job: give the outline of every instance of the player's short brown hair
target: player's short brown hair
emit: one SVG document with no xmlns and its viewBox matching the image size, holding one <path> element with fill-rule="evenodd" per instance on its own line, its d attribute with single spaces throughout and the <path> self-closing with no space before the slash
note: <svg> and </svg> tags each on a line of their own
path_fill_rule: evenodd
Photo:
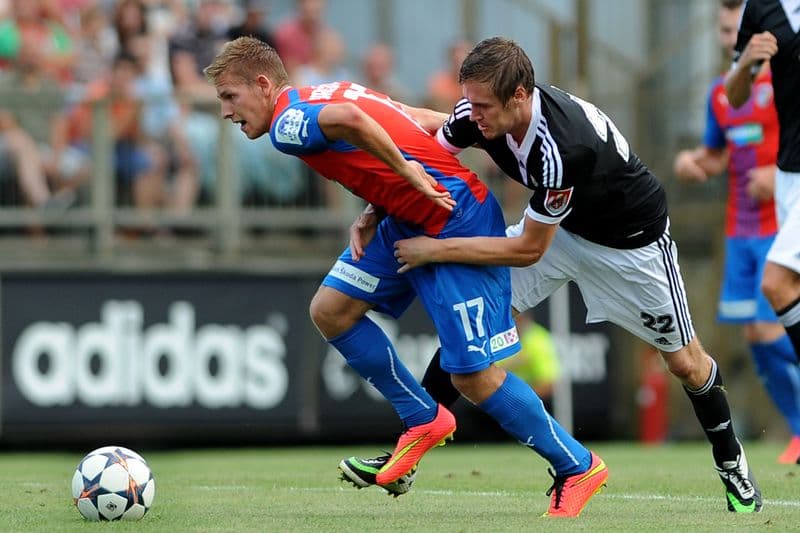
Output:
<svg viewBox="0 0 800 533">
<path fill-rule="evenodd" d="M 459 83 L 470 80 L 488 84 L 495 96 L 505 104 L 512 98 L 518 86 L 522 86 L 529 94 L 533 93 L 535 78 L 533 65 L 524 51 L 515 41 L 500 37 L 492 37 L 484 40 L 477 44 L 469 53 L 462 64 L 459 75 Z"/>
<path fill-rule="evenodd" d="M 289 84 L 289 78 L 282 62 L 275 49 L 261 40 L 251 37 L 240 37 L 225 44 L 222 50 L 215 58 L 211 64 L 203 70 L 209 82 L 216 83 L 223 77 L 230 77 L 246 83 L 254 82 L 258 75 L 265 74 L 275 83 L 279 86 Z"/>
</svg>

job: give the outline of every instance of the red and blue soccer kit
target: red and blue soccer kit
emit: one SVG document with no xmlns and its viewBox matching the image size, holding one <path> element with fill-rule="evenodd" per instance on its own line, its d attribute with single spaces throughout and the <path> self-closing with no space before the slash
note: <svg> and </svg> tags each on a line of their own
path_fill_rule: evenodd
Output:
<svg viewBox="0 0 800 533">
<path fill-rule="evenodd" d="M 438 237 L 505 236 L 505 224 L 502 212 L 492 194 L 473 172 L 465 168 L 427 132 L 388 97 L 353 83 L 336 82 L 311 87 L 288 88 L 279 95 L 270 131 L 272 142 L 278 150 L 299 157 L 323 176 L 341 184 L 358 196 L 385 211 L 388 215 L 380 224 L 376 235 L 365 249 L 365 256 L 356 262 L 346 248 L 322 283 L 355 298 L 372 303 L 378 311 L 398 317 L 418 294 L 435 324 L 442 344 L 441 363 L 443 369 L 452 373 L 469 373 L 484 369 L 493 361 L 512 355 L 520 348 L 510 310 L 510 275 L 507 267 L 454 264 L 430 264 L 399 275 L 396 271 L 400 266 L 394 256 L 394 241 L 419 235 Z M 419 162 L 457 202 L 452 211 L 439 207 L 372 155 L 342 140 L 331 142 L 323 134 L 318 123 L 319 112 L 327 104 L 352 102 L 382 125 L 406 159 Z"/>
<path fill-rule="evenodd" d="M 766 256 L 777 229 L 774 200 L 761 201 L 751 198 L 747 191 L 751 169 L 776 164 L 779 129 L 770 74 L 761 75 L 755 80 L 750 99 L 738 110 L 729 105 L 724 88 L 724 78 L 720 77 L 713 83 L 708 100 L 707 122 L 703 141 L 706 146 L 718 149 L 727 148 L 729 153 L 728 178 L 728 197 L 726 215 L 726 252 L 724 274 L 718 315 L 720 320 L 728 322 L 776 321 L 776 316 L 759 288 Z"/>
</svg>

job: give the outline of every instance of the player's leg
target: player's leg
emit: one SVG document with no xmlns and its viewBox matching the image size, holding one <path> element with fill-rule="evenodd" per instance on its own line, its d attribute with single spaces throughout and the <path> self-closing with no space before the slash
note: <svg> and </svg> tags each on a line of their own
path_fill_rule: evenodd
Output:
<svg viewBox="0 0 800 533">
<path fill-rule="evenodd" d="M 745 326 L 746 336 L 750 345 L 756 370 L 766 391 L 786 421 L 792 435 L 790 441 L 777 460 L 780 464 L 793 464 L 800 463 L 800 371 L 793 347 L 781 323 L 758 321 Z"/>
<path fill-rule="evenodd" d="M 519 338 L 510 313 L 511 297 L 506 285 L 510 280 L 510 270 L 503 267 L 478 267 L 467 265 L 444 264 L 437 267 L 435 277 L 438 290 L 435 299 L 425 296 L 433 291 L 417 291 L 434 318 L 442 343 L 440 362 L 442 369 L 452 374 L 452 382 L 463 396 L 492 417 L 510 435 L 546 459 L 555 471 L 553 503 L 548 514 L 555 516 L 577 516 L 589 500 L 607 480 L 608 472 L 601 460 L 582 445 L 552 418 L 533 389 L 516 375 L 497 366 L 494 362 L 514 354 L 519 350 Z"/>
<path fill-rule="evenodd" d="M 356 307 L 356 311 L 348 310 L 352 299 L 372 303 L 376 310 L 398 318 L 414 298 L 418 289 L 411 284 L 412 275 L 397 274 L 398 265 L 393 252 L 393 242 L 415 235 L 407 228 L 388 218 L 379 223 L 376 234 L 366 248 L 364 256 L 357 262 L 352 259 L 349 249 L 345 250 L 327 276 L 312 305 L 312 318 L 327 340 L 344 355 L 349 365 L 374 386 L 390 401 L 402 420 L 405 428 L 392 454 L 375 478 L 379 485 L 389 485 L 411 471 L 426 452 L 451 437 L 456 428 L 455 419 L 447 409 L 438 405 L 414 378 L 396 354 L 394 347 L 380 327 L 362 313 L 364 307 Z"/>
<path fill-rule="evenodd" d="M 578 283 L 585 300 L 591 322 L 608 320 L 626 329 L 657 348 L 664 358 L 671 373 L 680 379 L 712 448 L 716 468 L 725 485 L 729 510 L 740 512 L 758 511 L 761 507 L 761 496 L 734 430 L 726 394 L 717 364 L 705 351 L 695 335 L 677 259 L 677 248 L 667 231 L 656 243 L 633 250 L 617 250 L 595 245 L 586 241 L 575 251 L 587 261 Z"/>
<path fill-rule="evenodd" d="M 765 267 L 762 283 L 762 289 L 769 300 L 793 345 L 795 353 L 800 352 L 800 273 L 800 265 L 798 265 L 798 272 L 775 262 L 768 261 Z M 795 238 L 800 239 L 800 231 Z M 800 256 L 796 260 L 800 263 Z"/>
<path fill-rule="evenodd" d="M 605 485 L 608 478 L 608 470 L 601 458 L 586 448 L 563 428 L 547 411 L 542 401 L 530 386 L 514 374 L 493 364 L 484 370 L 467 374 L 453 374 L 452 379 L 459 391 L 470 401 L 493 418 L 510 435 L 548 461 L 553 468 L 548 470 L 553 478 L 553 484 L 547 493 L 551 498 L 551 504 L 545 515 L 553 517 L 577 517 L 592 497 Z"/>
<path fill-rule="evenodd" d="M 680 379 L 691 402 L 696 415 L 707 438 L 711 444 L 715 467 L 726 488 L 727 508 L 733 512 L 757 512 L 761 510 L 762 502 L 761 493 L 752 471 L 748 465 L 744 450 L 735 433 L 726 392 L 721 374 L 716 363 L 705 351 L 695 335 L 689 344 L 673 352 L 661 351 L 671 373 Z"/>
<path fill-rule="evenodd" d="M 323 285 L 318 290 L 311 302 L 310 311 L 312 320 L 324 338 L 344 356 L 349 366 L 376 388 L 394 407 L 404 424 L 412 426 L 428 422 L 435 416 L 435 403 L 398 358 L 393 345 L 381 328 L 365 314 L 373 305 L 346 294 L 335 288 Z"/>
<path fill-rule="evenodd" d="M 750 348 L 756 371 L 766 391 L 787 422 L 793 435 L 789 445 L 779 459 L 780 463 L 795 463 L 800 455 L 800 369 L 790 340 L 760 288 L 767 252 L 773 241 L 773 236 L 732 238 L 727 238 L 720 302 L 718 308 L 718 318 L 721 322 L 742 324 L 746 340 Z"/>
<path fill-rule="evenodd" d="M 391 403 L 406 426 L 415 426 L 431 422 L 437 415 L 437 404 L 419 384 L 399 358 L 393 345 L 381 328 L 365 314 L 371 307 L 396 317 L 403 313 L 414 297 L 413 290 L 406 280 L 396 273 L 396 262 L 393 257 L 392 244 L 396 238 L 382 223 L 374 237 L 367 247 L 367 255 L 358 262 L 353 261 L 348 248 L 344 251 L 326 277 L 311 303 L 310 312 L 312 320 L 325 339 L 343 355 L 351 367 L 380 391 Z"/>
<path fill-rule="evenodd" d="M 790 173 L 777 169 L 775 180 L 775 194 L 777 215 L 780 228 L 773 244 L 769 251 L 762 281 L 762 289 L 786 330 L 795 350 L 795 354 L 800 358 L 800 173 Z"/>
</svg>

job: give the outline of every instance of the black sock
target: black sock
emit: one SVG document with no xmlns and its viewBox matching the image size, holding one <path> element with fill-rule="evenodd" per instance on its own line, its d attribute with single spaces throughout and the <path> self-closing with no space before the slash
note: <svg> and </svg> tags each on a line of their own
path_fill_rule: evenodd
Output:
<svg viewBox="0 0 800 533">
<path fill-rule="evenodd" d="M 795 353 L 800 363 L 800 297 L 784 309 L 777 310 L 778 319 L 783 325 L 789 337 L 794 348 Z"/>
<path fill-rule="evenodd" d="M 724 461 L 735 461 L 740 452 L 740 448 L 735 435 L 728 402 L 721 375 L 714 361 L 711 373 L 706 384 L 699 389 L 691 390 L 683 386 L 691 402 L 697 417 L 712 447 L 712 453 L 716 464 L 721 467 Z"/>
<path fill-rule="evenodd" d="M 421 382 L 422 387 L 431 395 L 434 400 L 448 408 L 459 398 L 460 394 L 458 390 L 452 385 L 450 374 L 441 369 L 440 362 L 440 349 L 438 347 L 427 368 L 424 376 Z"/>
</svg>

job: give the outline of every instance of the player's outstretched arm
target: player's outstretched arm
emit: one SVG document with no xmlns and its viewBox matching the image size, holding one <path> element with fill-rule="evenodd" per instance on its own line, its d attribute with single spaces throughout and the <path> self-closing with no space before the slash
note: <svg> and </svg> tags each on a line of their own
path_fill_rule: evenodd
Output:
<svg viewBox="0 0 800 533">
<path fill-rule="evenodd" d="M 774 35 L 769 32 L 764 32 L 753 35 L 733 67 L 726 77 L 725 82 L 725 91 L 730 104 L 735 108 L 739 108 L 747 101 L 750 96 L 753 80 L 759 66 L 776 54 L 778 50 L 777 40 Z"/>
<path fill-rule="evenodd" d="M 396 257 L 401 266 L 397 272 L 402 273 L 419 266 L 434 262 L 442 262 L 508 266 L 528 266 L 537 262 L 542 256 L 551 243 L 558 225 L 554 224 L 545 224 L 526 217 L 523 231 L 520 235 L 512 237 L 462 237 L 439 239 L 424 237 L 416 237 L 398 241 L 394 244 Z"/>
<path fill-rule="evenodd" d="M 715 149 L 704 146 L 701 146 L 693 150 L 682 150 L 676 156 L 674 163 L 674 172 L 681 180 L 688 181 L 705 182 L 711 176 L 721 175 L 724 172 L 728 162 L 728 155 L 726 150 L 722 149 Z"/>
<path fill-rule="evenodd" d="M 451 211 L 455 202 L 448 191 L 438 185 L 436 179 L 429 175 L 420 164 L 414 161 L 407 161 L 384 128 L 370 116 L 352 103 L 328 104 L 318 114 L 318 123 L 323 133 L 330 141 L 343 140 L 371 154 L 386 164 L 395 172 L 436 204 Z"/>
</svg>

